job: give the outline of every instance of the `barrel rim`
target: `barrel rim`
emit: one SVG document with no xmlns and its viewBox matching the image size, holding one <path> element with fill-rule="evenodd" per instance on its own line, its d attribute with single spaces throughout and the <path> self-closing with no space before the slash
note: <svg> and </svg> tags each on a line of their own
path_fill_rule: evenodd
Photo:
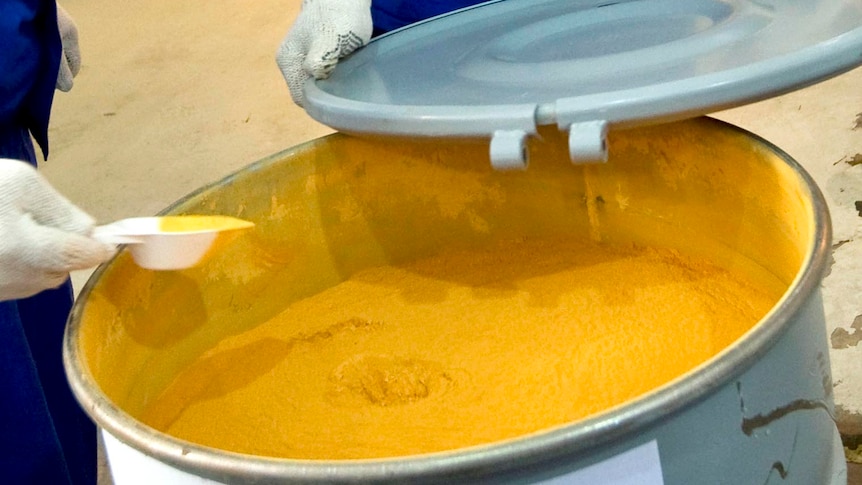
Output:
<svg viewBox="0 0 862 485">
<path fill-rule="evenodd" d="M 770 349 L 786 331 L 793 317 L 817 290 L 828 268 L 831 239 L 831 222 L 825 198 L 811 176 L 788 154 L 764 138 L 724 121 L 704 117 L 686 122 L 712 123 L 718 128 L 744 135 L 778 157 L 798 176 L 810 199 L 815 225 L 809 253 L 805 256 L 801 269 L 785 294 L 772 310 L 741 339 L 701 366 L 667 384 L 625 403 L 575 423 L 501 442 L 429 454 L 394 458 L 338 461 L 289 459 L 251 455 L 217 449 L 178 439 L 140 423 L 109 400 L 97 385 L 80 355 L 77 343 L 82 313 L 89 293 L 110 262 L 99 267 L 83 288 L 70 313 L 63 345 L 63 358 L 67 376 L 74 394 L 92 419 L 102 428 L 127 446 L 180 470 L 214 480 L 230 482 L 255 477 L 255 481 L 292 480 L 309 483 L 385 482 L 484 475 L 488 473 L 501 474 L 567 456 L 576 456 L 648 427 L 667 416 L 697 404 L 740 375 Z M 262 159 L 216 182 L 204 186 L 177 201 L 161 213 L 168 213 L 182 204 L 251 170 L 264 168 L 295 152 L 312 149 L 324 141 L 347 135 L 336 133 L 309 141 Z"/>
</svg>

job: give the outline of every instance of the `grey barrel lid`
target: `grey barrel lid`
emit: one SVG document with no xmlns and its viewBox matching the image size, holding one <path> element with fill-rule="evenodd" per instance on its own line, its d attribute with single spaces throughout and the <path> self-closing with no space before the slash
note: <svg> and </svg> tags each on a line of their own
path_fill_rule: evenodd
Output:
<svg viewBox="0 0 862 485">
<path fill-rule="evenodd" d="M 575 163 L 606 160 L 605 137 L 608 129 L 672 121 L 761 100 L 812 84 L 862 64 L 862 0 L 499 0 L 456 11 L 380 36 L 341 62 L 330 78 L 306 83 L 306 110 L 313 118 L 340 131 L 363 134 L 430 137 L 490 137 L 492 162 L 499 168 L 518 168 L 526 165 L 524 142 L 541 125 L 555 125 L 570 132 L 570 152 Z"/>
</svg>

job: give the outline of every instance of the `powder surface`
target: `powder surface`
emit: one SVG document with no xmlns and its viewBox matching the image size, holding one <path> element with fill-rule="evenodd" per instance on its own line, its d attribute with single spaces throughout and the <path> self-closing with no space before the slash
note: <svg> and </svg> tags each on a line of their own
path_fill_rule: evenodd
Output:
<svg viewBox="0 0 862 485">
<path fill-rule="evenodd" d="M 576 421 L 646 393 L 701 364 L 741 336 L 773 306 L 785 289 L 780 285 L 766 289 L 759 279 L 728 271 L 670 250 L 601 244 L 590 241 L 547 241 L 517 240 L 476 251 L 451 251 L 409 265 L 370 268 L 323 292 L 290 305 L 283 313 L 243 334 L 225 339 L 186 369 L 139 417 L 143 422 L 175 436 L 212 447 L 259 455 L 311 459 L 353 459 L 400 456 L 448 450 L 503 440 Z"/>
</svg>

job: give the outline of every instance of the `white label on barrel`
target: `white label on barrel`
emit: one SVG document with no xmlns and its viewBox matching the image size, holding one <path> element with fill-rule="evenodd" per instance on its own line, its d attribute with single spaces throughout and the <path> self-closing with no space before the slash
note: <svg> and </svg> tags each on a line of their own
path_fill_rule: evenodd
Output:
<svg viewBox="0 0 862 485">
<path fill-rule="evenodd" d="M 615 456 L 577 471 L 537 483 L 544 485 L 664 485 L 663 478 L 657 442 L 654 440 Z"/>
</svg>

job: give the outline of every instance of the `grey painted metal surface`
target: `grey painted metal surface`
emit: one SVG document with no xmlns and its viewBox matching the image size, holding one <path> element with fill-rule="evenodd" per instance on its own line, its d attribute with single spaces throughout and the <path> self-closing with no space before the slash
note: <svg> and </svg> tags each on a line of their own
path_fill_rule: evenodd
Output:
<svg viewBox="0 0 862 485">
<path fill-rule="evenodd" d="M 862 70 L 858 69 L 851 73 L 788 95 L 728 111 L 718 115 L 724 120 L 752 131 L 770 140 L 793 156 L 812 176 L 826 197 L 833 225 L 833 240 L 831 269 L 822 286 L 827 332 L 830 337 L 830 353 L 838 427 L 847 448 L 849 460 L 860 461 L 859 449 L 854 454 L 862 436 L 862 347 L 859 343 L 862 332 L 856 329 L 862 319 L 862 240 L 862 217 L 856 203 L 862 198 L 862 165 L 858 164 L 862 135 L 858 122 L 862 96 Z M 850 483 L 862 484 L 860 476 Z"/>
<path fill-rule="evenodd" d="M 525 164 L 515 134 L 523 138 L 536 134 L 536 126 L 554 124 L 567 131 L 602 122 L 613 128 L 665 122 L 699 115 L 764 99 L 818 82 L 862 64 L 862 3 L 858 0 L 622 0 L 506 0 L 472 7 L 381 36 L 343 61 L 329 79 L 309 82 L 306 87 L 306 109 L 313 118 L 343 132 L 436 137 L 501 137 L 491 162 L 501 168 L 522 168 Z M 573 136 L 571 149 L 573 161 L 603 161 L 601 132 Z"/>
</svg>

